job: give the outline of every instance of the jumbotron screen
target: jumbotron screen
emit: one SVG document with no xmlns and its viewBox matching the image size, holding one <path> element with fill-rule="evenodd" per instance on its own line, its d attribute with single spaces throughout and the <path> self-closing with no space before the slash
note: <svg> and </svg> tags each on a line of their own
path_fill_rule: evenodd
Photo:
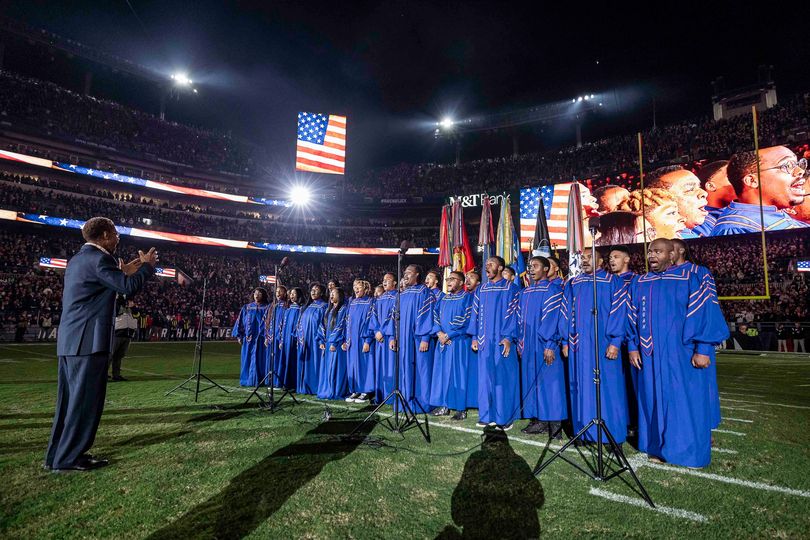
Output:
<svg viewBox="0 0 810 540">
<path fill-rule="evenodd" d="M 659 238 L 694 238 L 759 232 L 763 228 L 770 231 L 810 227 L 810 200 L 806 178 L 807 161 L 788 146 L 773 146 L 759 150 L 759 178 L 757 174 L 757 160 L 755 151 L 735 153 L 727 159 L 696 164 L 693 168 L 670 166 L 645 172 L 643 192 L 638 178 L 623 175 L 610 182 L 601 182 L 592 189 L 580 181 L 584 219 L 596 215 L 601 216 L 595 245 L 614 245 L 638 243 Z M 572 183 L 520 189 L 521 248 L 529 251 L 534 235 L 538 211 L 544 208 L 552 244 L 564 247 L 566 239 L 568 197 Z"/>
</svg>

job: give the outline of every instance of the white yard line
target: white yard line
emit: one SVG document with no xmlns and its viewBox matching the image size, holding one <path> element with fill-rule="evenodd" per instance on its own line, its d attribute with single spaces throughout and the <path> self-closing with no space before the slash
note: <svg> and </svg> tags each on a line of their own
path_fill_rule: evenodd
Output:
<svg viewBox="0 0 810 540">
<path fill-rule="evenodd" d="M 793 405 L 787 404 L 768 402 L 757 401 L 757 402 L 727 398 L 721 398 L 721 402 L 724 401 L 734 402 L 755 405 L 766 405 L 783 407 L 787 408 L 804 409 L 810 409 L 810 406 Z"/>
<path fill-rule="evenodd" d="M 738 436 L 746 436 L 746 434 L 741 432 L 734 431 L 721 429 L 713 429 L 712 432 L 727 434 Z"/>
<path fill-rule="evenodd" d="M 728 421 L 746 423 L 753 424 L 754 422 L 753 420 L 741 419 L 737 418 L 725 417 L 721 420 L 726 421 Z"/>
<path fill-rule="evenodd" d="M 727 406 L 721 406 L 721 409 L 736 410 L 747 412 L 756 413 L 758 413 L 758 410 L 739 407 Z"/>
<path fill-rule="evenodd" d="M 731 392 L 726 391 L 722 391 L 721 390 L 720 395 L 737 395 L 749 397 L 758 397 L 762 398 L 766 396 L 760 395 L 747 393 Z"/>
<path fill-rule="evenodd" d="M 27 354 L 32 354 L 38 356 L 46 357 L 50 359 L 55 359 L 58 357 L 54 354 L 49 354 L 41 353 L 34 351 L 27 350 L 19 348 L 19 346 L 10 346 L 0 345 L 0 349 L 10 350 L 16 352 L 23 352 Z"/>
<path fill-rule="evenodd" d="M 639 460 L 637 467 L 644 466 L 676 473 L 697 477 L 729 484 L 741 486 L 764 491 L 775 492 L 799 497 L 810 498 L 810 491 L 801 490 L 758 482 L 739 479 L 682 467 L 677 467 L 669 465 L 650 462 L 640 462 Z"/>
<path fill-rule="evenodd" d="M 590 495 L 600 497 L 615 502 L 631 505 L 661 514 L 697 522 L 704 523 L 708 521 L 707 517 L 701 514 L 685 510 L 663 506 L 650 507 L 644 499 L 626 496 L 601 489 L 592 487 L 589 491 Z"/>
</svg>

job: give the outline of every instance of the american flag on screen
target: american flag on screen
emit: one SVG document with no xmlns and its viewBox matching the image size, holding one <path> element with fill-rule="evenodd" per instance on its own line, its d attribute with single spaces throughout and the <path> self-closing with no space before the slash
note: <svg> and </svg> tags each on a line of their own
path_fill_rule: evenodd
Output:
<svg viewBox="0 0 810 540">
<path fill-rule="evenodd" d="M 798 262 L 797 260 L 796 270 L 799 272 L 810 272 L 810 260 L 799 260 Z"/>
<path fill-rule="evenodd" d="M 39 264 L 42 267 L 61 269 L 65 269 L 67 265 L 67 260 L 63 259 L 44 257 L 40 257 Z"/>
<path fill-rule="evenodd" d="M 567 232 L 567 214 L 568 198 L 571 187 L 569 183 L 529 188 L 522 188 L 520 194 L 520 241 L 522 250 L 527 251 L 532 249 L 531 245 L 534 237 L 537 217 L 541 201 L 545 210 L 551 244 L 562 247 L 566 244 Z"/>
<path fill-rule="evenodd" d="M 159 277 L 170 278 L 176 278 L 176 269 L 172 268 L 155 268 L 155 275 Z"/>
<path fill-rule="evenodd" d="M 296 165 L 296 170 L 333 174 L 345 174 L 346 127 L 346 117 L 342 116 L 303 112 L 299 112 L 298 118 Z"/>
</svg>

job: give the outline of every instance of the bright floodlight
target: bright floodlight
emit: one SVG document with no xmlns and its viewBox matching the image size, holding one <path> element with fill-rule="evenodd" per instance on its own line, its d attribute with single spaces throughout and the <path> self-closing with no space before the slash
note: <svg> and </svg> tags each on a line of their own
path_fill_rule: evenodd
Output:
<svg viewBox="0 0 810 540">
<path fill-rule="evenodd" d="M 578 97 L 577 101 L 581 102 L 583 99 L 581 96 L 579 97 Z"/>
<path fill-rule="evenodd" d="M 176 73 L 171 76 L 172 80 L 174 80 L 176 84 L 184 86 L 191 85 L 193 81 L 184 73 Z"/>
<path fill-rule="evenodd" d="M 289 197 L 292 204 L 298 206 L 302 206 L 307 205 L 311 198 L 311 193 L 309 189 L 305 186 L 301 185 L 297 185 L 292 187 Z"/>
<path fill-rule="evenodd" d="M 440 121 L 440 126 L 445 129 L 449 129 L 453 127 L 454 123 L 453 119 L 449 117 L 445 117 Z"/>
<path fill-rule="evenodd" d="M 592 93 L 590 96 L 590 99 L 594 99 L 594 95 Z"/>
</svg>

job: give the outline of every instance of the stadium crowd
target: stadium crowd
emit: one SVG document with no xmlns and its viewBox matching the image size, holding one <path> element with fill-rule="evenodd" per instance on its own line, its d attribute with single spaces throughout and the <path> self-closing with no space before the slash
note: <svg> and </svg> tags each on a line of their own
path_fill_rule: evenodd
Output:
<svg viewBox="0 0 810 540">
<path fill-rule="evenodd" d="M 181 269 L 195 281 L 194 287 L 180 287 L 174 279 L 152 279 L 135 301 L 144 340 L 152 332 L 168 331 L 166 337 L 181 338 L 197 325 L 203 277 L 208 285 L 206 302 L 211 312 L 210 327 L 232 328 L 235 317 L 262 275 L 271 275 L 280 258 L 277 254 L 255 253 L 209 248 L 158 245 L 161 266 Z M 62 281 L 61 272 L 38 266 L 39 257 L 70 258 L 81 244 L 77 233 L 50 230 L 47 234 L 28 234 L 20 230 L 0 233 L 0 316 L 4 329 L 4 340 L 13 334 L 11 329 L 32 327 L 28 338 L 46 337 L 35 329 L 46 319 L 51 326 L 58 326 Z M 806 321 L 810 315 L 807 274 L 795 272 L 796 260 L 806 255 L 810 246 L 810 233 L 784 232 L 768 234 L 768 265 L 772 299 L 768 301 L 722 301 L 721 306 L 728 322 L 769 323 L 781 321 Z M 764 277 L 761 253 L 761 240 L 757 234 L 718 239 L 689 240 L 694 259 L 713 271 L 720 296 L 764 295 Z M 306 289 L 313 283 L 337 279 L 348 292 L 354 278 L 363 278 L 375 285 L 380 283 L 384 273 L 396 269 L 394 260 L 333 256 L 325 260 L 301 256 L 280 272 L 283 283 Z M 637 272 L 644 272 L 643 247 L 632 246 L 631 268 Z M 118 255 L 125 259 L 144 246 L 124 237 Z M 426 257 L 420 260 L 427 268 L 435 264 L 435 259 Z M 566 256 L 564 252 L 559 254 L 564 263 Z"/>
</svg>

